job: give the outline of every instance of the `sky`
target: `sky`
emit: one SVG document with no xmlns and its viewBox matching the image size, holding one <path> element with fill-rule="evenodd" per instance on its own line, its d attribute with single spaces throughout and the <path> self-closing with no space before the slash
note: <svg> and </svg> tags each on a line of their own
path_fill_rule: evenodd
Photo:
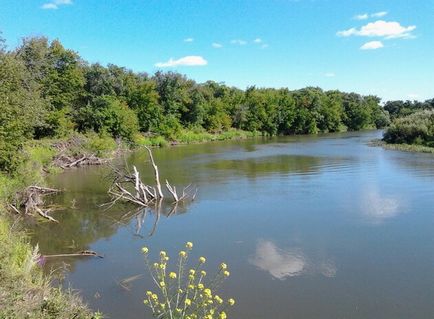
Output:
<svg viewBox="0 0 434 319">
<path fill-rule="evenodd" d="M 78 52 L 85 60 L 104 64 L 111 63 L 137 71 L 151 74 L 158 70 L 181 72 L 199 82 L 213 80 L 244 89 L 249 86 L 298 89 L 307 86 L 317 86 L 327 90 L 332 89 L 377 95 L 385 101 L 395 99 L 425 100 L 434 97 L 434 0 L 172 0 L 0 0 L 0 29 L 10 49 L 16 47 L 24 36 L 46 36 L 51 39 L 58 39 L 68 48 Z"/>
</svg>

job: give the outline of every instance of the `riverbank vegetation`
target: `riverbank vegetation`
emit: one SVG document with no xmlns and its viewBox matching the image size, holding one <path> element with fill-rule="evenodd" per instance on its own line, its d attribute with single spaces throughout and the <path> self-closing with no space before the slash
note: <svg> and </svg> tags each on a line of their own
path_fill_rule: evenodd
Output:
<svg viewBox="0 0 434 319">
<path fill-rule="evenodd" d="M 139 73 L 111 64 L 105 66 L 87 63 L 75 52 L 65 48 L 58 40 L 50 41 L 43 37 L 25 38 L 17 48 L 9 50 L 3 44 L 0 48 L 0 71 L 2 75 L 0 89 L 0 170 L 9 172 L 17 169 L 21 159 L 19 153 L 26 141 L 33 139 L 67 138 L 72 134 L 96 134 L 122 140 L 130 144 L 153 144 L 164 145 L 164 141 L 175 142 L 189 142 L 236 137 L 254 134 L 300 134 L 382 127 L 388 124 L 388 116 L 379 105 L 380 98 L 336 91 L 325 91 L 313 87 L 297 90 L 261 88 L 251 87 L 244 90 L 211 81 L 198 83 L 180 74 L 172 72 L 157 72 L 153 75 Z"/>
<path fill-rule="evenodd" d="M 397 149 L 409 151 L 434 152 L 434 110 L 426 110 L 422 111 L 419 111 L 403 117 L 396 118 L 391 125 L 387 129 L 384 134 L 383 140 L 389 146 L 393 145 Z"/>
</svg>

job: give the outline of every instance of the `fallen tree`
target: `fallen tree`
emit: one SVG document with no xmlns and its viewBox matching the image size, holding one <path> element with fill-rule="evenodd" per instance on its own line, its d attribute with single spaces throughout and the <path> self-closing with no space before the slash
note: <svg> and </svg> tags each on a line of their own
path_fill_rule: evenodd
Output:
<svg viewBox="0 0 434 319">
<path fill-rule="evenodd" d="M 30 215 L 37 214 L 53 222 L 59 222 L 48 214 L 55 209 L 53 208 L 55 207 L 45 208 L 43 206 L 45 202 L 44 199 L 45 196 L 55 194 L 61 192 L 60 190 L 56 189 L 38 186 L 33 185 L 28 187 L 22 191 L 16 194 L 15 200 L 8 205 L 12 210 L 18 214 Z"/>
<path fill-rule="evenodd" d="M 145 183 L 141 180 L 140 175 L 135 165 L 132 172 L 127 172 L 118 169 L 114 169 L 115 176 L 112 184 L 108 191 L 112 198 L 112 202 L 106 203 L 110 207 L 120 200 L 132 203 L 144 207 L 159 205 L 165 196 L 161 182 L 158 167 L 155 162 L 151 149 L 147 146 L 146 148 L 148 152 L 150 161 L 153 168 L 155 179 L 155 185 L 150 185 Z M 167 179 L 165 185 L 167 191 L 173 199 L 174 204 L 187 200 L 194 200 L 198 190 L 193 188 L 191 184 L 183 188 L 182 192 L 178 192 L 175 186 L 171 185 Z"/>
</svg>

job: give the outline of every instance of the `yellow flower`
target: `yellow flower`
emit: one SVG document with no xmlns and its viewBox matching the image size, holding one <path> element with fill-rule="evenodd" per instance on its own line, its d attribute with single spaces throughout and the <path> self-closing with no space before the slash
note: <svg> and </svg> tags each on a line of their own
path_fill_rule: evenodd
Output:
<svg viewBox="0 0 434 319">
<path fill-rule="evenodd" d="M 147 254 L 149 251 L 147 247 L 143 247 L 142 249 L 142 253 Z"/>
<path fill-rule="evenodd" d="M 165 268 L 166 270 L 166 265 L 165 264 L 161 264 L 159 265 L 160 269 L 164 270 Z"/>
<path fill-rule="evenodd" d="M 204 257 L 200 257 L 199 259 L 199 263 L 203 264 L 204 263 L 206 262 L 206 258 Z"/>
<path fill-rule="evenodd" d="M 192 305 L 191 304 L 191 300 L 187 298 L 185 301 L 185 304 L 188 306 Z"/>
<path fill-rule="evenodd" d="M 177 274 L 175 272 L 171 272 L 170 271 L 169 276 L 171 279 L 176 279 L 177 278 Z"/>
<path fill-rule="evenodd" d="M 217 295 L 215 295 L 214 298 L 217 302 L 217 303 L 222 304 L 223 302 L 222 298 L 221 298 Z"/>
<path fill-rule="evenodd" d="M 147 291 L 146 294 L 148 296 L 152 296 L 152 292 L 151 291 Z"/>
<path fill-rule="evenodd" d="M 165 304 L 164 303 L 160 303 L 161 310 L 162 308 L 164 311 L 165 307 Z"/>
<path fill-rule="evenodd" d="M 194 269 L 190 269 L 189 272 L 189 274 L 194 276 L 196 272 L 195 271 Z"/>
<path fill-rule="evenodd" d="M 202 276 L 205 277 L 207 273 L 205 272 L 207 271 L 202 270 L 201 273 Z"/>
<path fill-rule="evenodd" d="M 187 242 L 186 245 L 187 250 L 188 249 L 192 249 L 193 247 L 193 243 L 191 242 Z"/>
<path fill-rule="evenodd" d="M 161 282 L 160 283 L 160 287 L 164 288 L 165 286 L 165 282 L 163 281 Z"/>
<path fill-rule="evenodd" d="M 211 297 L 211 290 L 209 288 L 205 288 L 203 292 L 206 296 Z"/>
<path fill-rule="evenodd" d="M 199 290 L 204 289 L 204 285 L 200 283 L 200 284 L 197 285 L 198 289 L 201 289 Z"/>
<path fill-rule="evenodd" d="M 169 262 L 169 257 L 167 256 L 163 258 L 163 261 L 167 262 L 168 260 Z"/>
<path fill-rule="evenodd" d="M 186 256 L 186 252 L 184 251 L 180 251 L 179 254 L 179 256 L 185 258 Z"/>
<path fill-rule="evenodd" d="M 224 273 L 224 276 L 229 277 L 230 276 L 230 272 L 228 271 L 224 271 L 223 275 Z"/>
<path fill-rule="evenodd" d="M 235 304 L 235 300 L 232 298 L 231 297 L 228 301 L 229 305 L 233 306 Z"/>
<path fill-rule="evenodd" d="M 146 306 L 149 302 L 146 298 L 143 302 Z"/>
<path fill-rule="evenodd" d="M 183 309 L 177 308 L 176 307 L 176 312 L 181 312 L 182 310 Z"/>
<path fill-rule="evenodd" d="M 226 270 L 227 269 L 227 265 L 225 263 L 221 263 L 220 267 L 221 267 L 222 270 Z"/>
<path fill-rule="evenodd" d="M 227 317 L 226 313 L 223 311 L 219 314 L 219 319 L 226 319 Z"/>
<path fill-rule="evenodd" d="M 165 255 L 167 255 L 165 251 L 160 251 L 160 257 L 163 258 L 167 256 Z"/>
<path fill-rule="evenodd" d="M 188 289 L 193 290 L 194 289 L 194 285 L 190 285 L 192 284 L 188 285 Z"/>
<path fill-rule="evenodd" d="M 154 300 L 158 300 L 158 296 L 156 294 L 152 294 L 151 298 Z"/>
<path fill-rule="evenodd" d="M 196 278 L 192 275 L 189 275 L 189 280 L 192 281 Z"/>
<path fill-rule="evenodd" d="M 157 263 L 155 263 L 153 264 L 154 268 L 159 268 L 159 264 Z"/>
</svg>

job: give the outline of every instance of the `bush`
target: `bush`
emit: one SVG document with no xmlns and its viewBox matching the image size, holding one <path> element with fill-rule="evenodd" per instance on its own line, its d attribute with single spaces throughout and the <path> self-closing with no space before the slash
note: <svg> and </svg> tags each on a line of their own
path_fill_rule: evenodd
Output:
<svg viewBox="0 0 434 319">
<path fill-rule="evenodd" d="M 227 319 L 226 309 L 235 304 L 235 300 L 231 298 L 225 301 L 216 293 L 219 287 L 222 283 L 230 274 L 225 263 L 221 263 L 219 268 L 215 275 L 208 280 L 207 272 L 202 268 L 206 261 L 205 257 L 200 257 L 195 265 L 188 269 L 187 261 L 193 245 L 190 241 L 185 244 L 185 250 L 181 250 L 178 255 L 178 260 L 176 268 L 170 271 L 168 262 L 169 258 L 164 250 L 159 253 L 159 261 L 151 264 L 148 258 L 149 249 L 143 246 L 142 251 L 145 257 L 145 262 L 149 270 L 153 280 L 156 283 L 159 293 L 155 293 L 147 290 L 144 304 L 150 307 L 155 318 L 169 319 L 205 319 L 212 318 Z"/>
<path fill-rule="evenodd" d="M 422 145 L 432 147 L 434 146 L 434 111 L 421 111 L 402 118 L 395 119 L 391 126 L 386 131 L 383 138 L 387 143 L 398 144 L 411 144 Z"/>
</svg>

